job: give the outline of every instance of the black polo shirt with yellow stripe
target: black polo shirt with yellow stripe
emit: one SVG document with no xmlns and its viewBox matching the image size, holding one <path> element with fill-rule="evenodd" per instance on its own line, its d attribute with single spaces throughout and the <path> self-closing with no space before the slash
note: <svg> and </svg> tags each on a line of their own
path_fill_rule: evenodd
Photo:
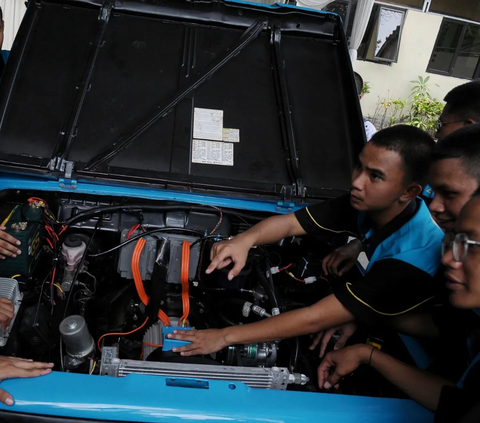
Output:
<svg viewBox="0 0 480 423">
<path fill-rule="evenodd" d="M 410 203 L 406 209 L 381 229 L 375 229 L 365 212 L 359 212 L 351 206 L 349 193 L 338 198 L 304 208 L 296 212 L 295 215 L 303 229 L 310 235 L 354 236 L 362 240 L 369 263 L 364 276 L 360 280 L 333 283 L 333 294 L 357 319 L 367 324 L 376 326 L 383 323 L 389 318 L 403 314 L 424 304 L 436 295 L 436 286 L 434 278 L 440 265 L 443 232 L 432 219 L 429 211 L 422 199 L 418 198 Z"/>
</svg>

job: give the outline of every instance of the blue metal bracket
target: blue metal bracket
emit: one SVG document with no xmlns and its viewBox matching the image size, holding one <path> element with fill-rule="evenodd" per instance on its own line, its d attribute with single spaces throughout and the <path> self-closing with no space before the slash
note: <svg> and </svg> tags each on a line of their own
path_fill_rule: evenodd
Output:
<svg viewBox="0 0 480 423">
<path fill-rule="evenodd" d="M 77 187 L 77 180 L 73 179 L 59 178 L 59 186 L 62 188 L 73 190 L 75 190 Z"/>
<path fill-rule="evenodd" d="M 190 328 L 178 327 L 174 327 L 168 326 L 170 327 L 162 327 L 162 335 L 163 339 L 162 348 L 163 351 L 169 351 L 176 347 L 181 347 L 187 345 L 192 343 L 188 341 L 184 341 L 173 339 L 167 338 L 167 334 L 170 334 L 174 332 L 174 330 L 190 330 Z"/>
<path fill-rule="evenodd" d="M 284 213 L 289 212 L 291 212 L 295 210 L 295 203 L 293 202 L 277 202 L 276 209 L 276 210 Z"/>
</svg>

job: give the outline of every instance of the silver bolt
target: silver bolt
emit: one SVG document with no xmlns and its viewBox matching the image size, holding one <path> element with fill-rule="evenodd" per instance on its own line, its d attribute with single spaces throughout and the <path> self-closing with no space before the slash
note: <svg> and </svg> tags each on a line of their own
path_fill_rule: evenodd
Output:
<svg viewBox="0 0 480 423">
<path fill-rule="evenodd" d="M 76 321 L 72 321 L 68 323 L 67 326 L 70 329 L 75 329 L 77 327 L 77 323 Z"/>
</svg>

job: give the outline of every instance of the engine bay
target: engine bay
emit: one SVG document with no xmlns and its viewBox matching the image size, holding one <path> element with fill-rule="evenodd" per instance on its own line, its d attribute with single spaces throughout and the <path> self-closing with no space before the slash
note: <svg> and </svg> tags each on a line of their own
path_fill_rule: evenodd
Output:
<svg viewBox="0 0 480 423">
<path fill-rule="evenodd" d="M 242 382 L 253 388 L 318 392 L 317 369 L 320 363 L 319 348 L 311 349 L 312 337 L 307 335 L 281 341 L 229 346 L 214 354 L 202 356 L 182 356 L 171 349 L 184 344 L 165 336 L 173 330 L 221 328 L 253 322 L 313 304 L 331 293 L 331 284 L 336 282 L 322 276 L 322 258 L 345 240 L 304 236 L 284 239 L 277 243 L 251 248 L 245 267 L 237 277 L 228 280 L 229 267 L 206 274 L 212 247 L 215 243 L 235 236 L 267 217 L 268 213 L 167 201 L 138 200 L 124 197 L 101 197 L 90 195 L 7 190 L 2 192 L 1 218 L 7 231 L 22 242 L 20 255 L 0 261 L 1 295 L 14 303 L 16 316 L 0 337 L 1 353 L 55 364 L 54 371 L 122 377 L 132 373 L 166 376 L 174 383 L 182 383 L 189 378 L 200 385 L 209 379 Z M 340 393 L 397 397 L 399 392 L 391 389 L 370 368 L 361 368 L 340 384 Z M 365 343 L 372 335 L 359 329 L 350 340 Z M 326 349 L 333 348 L 335 335 Z"/>
<path fill-rule="evenodd" d="M 0 265 L 3 286 L 13 286 L 7 296 L 16 304 L 17 310 L 14 321 L 2 336 L 5 354 L 55 363 L 55 370 L 122 377 L 131 372 L 165 375 L 176 375 L 242 381 L 251 387 L 316 391 L 316 368 L 319 356 L 308 349 L 309 337 L 246 345 L 235 345 L 208 356 L 184 357 L 170 350 L 177 344 L 164 336 L 171 329 L 208 329 L 248 323 L 311 304 L 330 293 L 329 282 L 321 276 L 321 258 L 332 248 L 327 241 L 315 242 L 307 237 L 286 239 L 276 244 L 253 248 L 242 273 L 230 282 L 227 277 L 228 269 L 218 270 L 209 275 L 205 274 L 212 244 L 241 233 L 268 215 L 261 213 L 169 202 L 141 202 L 124 199 L 98 197 L 12 191 L 3 193 L 2 218 L 9 234 L 22 241 L 22 254 L 15 258 L 7 257 Z"/>
</svg>

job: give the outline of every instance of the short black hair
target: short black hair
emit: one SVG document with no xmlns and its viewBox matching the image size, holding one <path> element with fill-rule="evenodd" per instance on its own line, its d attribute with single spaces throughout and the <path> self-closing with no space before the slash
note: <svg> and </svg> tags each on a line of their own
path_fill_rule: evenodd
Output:
<svg viewBox="0 0 480 423">
<path fill-rule="evenodd" d="M 476 80 L 458 86 L 453 89 L 445 96 L 444 100 L 447 104 L 445 109 L 447 113 L 452 114 L 463 120 L 467 121 L 469 118 L 476 122 L 480 122 L 480 80 Z"/>
<path fill-rule="evenodd" d="M 432 157 L 433 162 L 446 159 L 460 159 L 466 173 L 477 181 L 480 187 L 480 124 L 471 124 L 463 127 L 451 133 L 437 142 Z"/>
<path fill-rule="evenodd" d="M 363 84 L 364 86 L 363 78 L 356 72 L 354 72 L 355 83 L 356 85 L 358 95 L 360 96 L 363 90 Z"/>
<path fill-rule="evenodd" d="M 381 130 L 374 134 L 369 142 L 378 147 L 381 147 L 397 153 L 401 156 L 405 173 L 405 182 L 408 184 L 416 182 L 424 186 L 428 175 L 428 170 L 430 166 L 432 154 L 435 143 L 432 137 L 426 132 L 416 127 L 405 125 L 396 125 Z"/>
<path fill-rule="evenodd" d="M 3 14 L 1 6 L 0 9 L 0 21 L 3 20 Z"/>
</svg>

